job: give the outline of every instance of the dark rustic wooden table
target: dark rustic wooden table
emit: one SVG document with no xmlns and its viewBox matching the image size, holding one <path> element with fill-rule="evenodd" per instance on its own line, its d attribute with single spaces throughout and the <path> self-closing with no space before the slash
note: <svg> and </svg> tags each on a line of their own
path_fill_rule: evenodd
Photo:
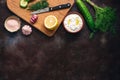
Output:
<svg viewBox="0 0 120 80">
<path fill-rule="evenodd" d="M 116 23 L 116 28 L 117 34 L 113 36 L 109 33 L 97 33 L 93 40 L 88 39 L 90 33 L 87 27 L 87 25 L 85 25 L 81 32 L 80 32 L 76 34 L 71 34 L 67 32 L 66 31 L 63 27 L 61 23 L 61 25 L 53 37 L 48 37 L 36 29 L 32 27 L 33 31 L 33 33 L 29 36 L 23 36 L 21 30 L 15 33 L 10 33 L 5 30 L 4 25 L 4 20 L 9 16 L 14 15 L 16 15 L 11 12 L 8 9 L 6 5 L 6 0 L 0 0 L 0 80 L 120 80 L 120 19 L 119 21 L 120 15 L 119 0 L 92 0 L 96 3 L 101 6 L 106 5 L 116 8 L 117 10 L 118 19 Z M 71 10 L 72 11 L 77 11 L 79 12 L 75 4 Z M 21 19 L 22 23 L 22 25 L 27 24 L 26 22 Z"/>
</svg>

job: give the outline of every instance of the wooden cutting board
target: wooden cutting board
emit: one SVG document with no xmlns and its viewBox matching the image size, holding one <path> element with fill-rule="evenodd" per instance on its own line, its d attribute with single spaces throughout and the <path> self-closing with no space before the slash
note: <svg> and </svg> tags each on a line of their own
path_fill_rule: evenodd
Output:
<svg viewBox="0 0 120 80">
<path fill-rule="evenodd" d="M 53 36 L 56 31 L 62 22 L 64 18 L 68 12 L 71 8 L 65 9 L 55 11 L 39 14 L 38 15 L 38 19 L 36 23 L 35 24 L 31 24 L 30 21 L 31 16 L 30 11 L 29 11 L 26 9 L 21 8 L 19 4 L 20 0 L 7 0 L 7 5 L 9 9 L 10 10 L 18 16 L 30 24 L 34 27 L 48 36 Z M 44 20 L 46 16 L 48 16 L 49 15 L 53 15 L 57 17 L 59 24 L 59 25 L 56 29 L 52 31 L 45 28 L 44 25 Z M 74 2 L 74 0 L 46 0 L 49 2 L 49 6 L 51 7 L 56 6 L 62 4 L 71 3 L 71 7 L 73 6 Z M 36 0 L 30 3 L 29 4 L 29 5 L 34 3 L 39 0 Z"/>
</svg>

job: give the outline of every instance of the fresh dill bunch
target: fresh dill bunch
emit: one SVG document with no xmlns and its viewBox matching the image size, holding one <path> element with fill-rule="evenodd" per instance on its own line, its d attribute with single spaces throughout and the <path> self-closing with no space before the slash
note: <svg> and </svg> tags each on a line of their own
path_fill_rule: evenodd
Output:
<svg viewBox="0 0 120 80">
<path fill-rule="evenodd" d="M 115 10 L 110 7 L 106 7 L 104 8 L 100 9 L 102 10 L 96 9 L 96 18 L 95 23 L 96 29 L 97 27 L 100 31 L 105 32 L 109 31 L 113 31 L 114 27 L 113 29 L 114 25 L 115 21 L 116 21 L 116 17 Z"/>
<path fill-rule="evenodd" d="M 41 0 L 35 3 L 30 5 L 28 9 L 28 10 L 35 11 L 36 10 L 45 8 L 49 6 L 49 2 L 48 4 L 47 0 Z"/>
<path fill-rule="evenodd" d="M 85 0 L 94 7 L 95 11 L 95 28 L 98 30 L 102 32 L 106 32 L 110 31 L 114 33 L 115 31 L 114 24 L 116 20 L 116 16 L 115 9 L 111 8 L 112 7 L 107 7 L 107 6 L 102 8 L 102 7 L 97 6 L 96 4 L 89 0 Z"/>
</svg>

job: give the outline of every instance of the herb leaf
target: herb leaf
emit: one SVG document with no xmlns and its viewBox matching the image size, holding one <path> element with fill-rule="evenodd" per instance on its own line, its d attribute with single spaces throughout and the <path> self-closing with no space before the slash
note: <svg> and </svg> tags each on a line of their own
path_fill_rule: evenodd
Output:
<svg viewBox="0 0 120 80">
<path fill-rule="evenodd" d="M 112 7 L 107 7 L 107 6 L 103 8 L 104 7 L 100 7 L 94 3 L 90 0 L 85 0 L 94 7 L 95 11 L 95 27 L 98 31 L 105 32 L 111 31 L 113 34 L 115 32 L 114 25 L 114 24 L 116 20 L 116 16 L 115 9 L 111 8 Z"/>
<path fill-rule="evenodd" d="M 35 11 L 36 10 L 45 8 L 49 6 L 49 4 L 46 0 L 42 0 L 35 3 L 36 4 L 31 4 L 28 9 L 28 10 Z"/>
</svg>

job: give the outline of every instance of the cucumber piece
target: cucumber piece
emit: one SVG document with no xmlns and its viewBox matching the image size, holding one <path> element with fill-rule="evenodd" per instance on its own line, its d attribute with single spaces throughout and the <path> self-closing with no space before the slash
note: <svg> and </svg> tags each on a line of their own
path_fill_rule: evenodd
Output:
<svg viewBox="0 0 120 80">
<path fill-rule="evenodd" d="M 90 12 L 87 7 L 83 1 L 84 0 L 76 0 L 76 3 L 79 10 L 80 10 L 84 17 L 89 27 L 89 28 L 92 32 L 96 32 L 95 28 L 95 24 L 92 16 Z"/>
<path fill-rule="evenodd" d="M 27 7 L 28 3 L 26 0 L 20 0 L 20 7 L 25 8 Z"/>
</svg>

